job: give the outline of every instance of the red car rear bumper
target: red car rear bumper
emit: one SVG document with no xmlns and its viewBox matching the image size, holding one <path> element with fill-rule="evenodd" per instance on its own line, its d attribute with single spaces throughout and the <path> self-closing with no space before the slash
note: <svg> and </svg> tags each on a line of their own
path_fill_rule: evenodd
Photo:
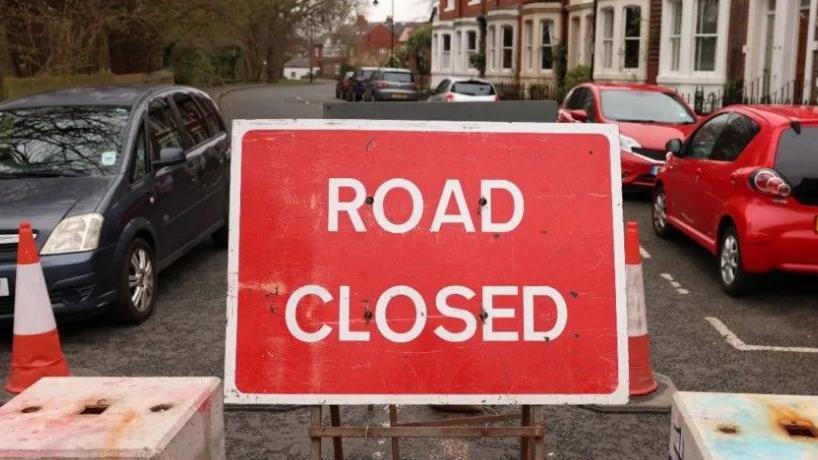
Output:
<svg viewBox="0 0 818 460">
<path fill-rule="evenodd" d="M 780 207 L 772 203 L 761 205 L 749 205 L 746 214 L 748 225 L 743 244 L 743 258 L 745 269 L 750 272 L 757 272 L 761 273 L 776 270 L 792 272 L 818 274 L 818 207 L 810 207 L 791 203 Z"/>
</svg>

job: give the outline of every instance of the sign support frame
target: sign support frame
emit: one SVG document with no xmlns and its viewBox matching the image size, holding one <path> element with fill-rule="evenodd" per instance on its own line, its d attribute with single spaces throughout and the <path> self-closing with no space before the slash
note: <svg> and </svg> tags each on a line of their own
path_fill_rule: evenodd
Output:
<svg viewBox="0 0 818 460">
<path fill-rule="evenodd" d="M 520 460 L 543 460 L 545 449 L 544 441 L 545 429 L 542 406 L 522 405 L 520 412 L 492 415 L 487 415 L 398 423 L 397 405 L 389 405 L 390 426 L 342 426 L 340 415 L 340 405 L 330 405 L 330 426 L 322 423 L 322 405 L 313 405 L 311 409 L 311 421 L 308 435 L 311 440 L 311 460 L 321 460 L 322 438 L 333 438 L 333 460 L 343 460 L 343 438 L 391 438 L 391 446 L 392 460 L 400 460 L 399 438 L 430 438 L 434 439 L 453 438 L 507 438 L 520 437 Z M 520 426 L 489 426 L 489 423 L 520 419 Z"/>
</svg>

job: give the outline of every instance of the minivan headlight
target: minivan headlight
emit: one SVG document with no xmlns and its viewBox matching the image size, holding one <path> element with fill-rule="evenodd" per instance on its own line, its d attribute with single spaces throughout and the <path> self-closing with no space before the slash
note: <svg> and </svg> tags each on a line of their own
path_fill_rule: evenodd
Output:
<svg viewBox="0 0 818 460">
<path fill-rule="evenodd" d="M 55 228 L 49 237 L 42 249 L 41 254 L 45 255 L 87 251 L 97 249 L 101 230 L 104 218 L 98 214 L 93 213 L 74 216 L 63 219 Z"/>
<path fill-rule="evenodd" d="M 620 146 L 622 150 L 626 152 L 633 153 L 633 148 L 641 148 L 641 145 L 634 139 L 630 137 L 620 134 Z"/>
</svg>

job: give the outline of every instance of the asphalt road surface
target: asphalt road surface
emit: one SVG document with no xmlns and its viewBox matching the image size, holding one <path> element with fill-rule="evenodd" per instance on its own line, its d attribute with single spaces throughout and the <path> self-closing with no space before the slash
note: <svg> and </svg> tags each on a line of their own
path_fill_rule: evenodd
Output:
<svg viewBox="0 0 818 460">
<path fill-rule="evenodd" d="M 646 258 L 644 264 L 649 327 L 654 370 L 670 376 L 680 390 L 798 394 L 818 394 L 818 278 L 775 275 L 762 280 L 755 295 L 737 300 L 723 295 L 718 286 L 715 258 L 682 236 L 660 241 L 650 230 L 649 198 L 639 194 L 626 196 L 625 216 L 639 223 Z M 76 373 L 90 375 L 164 376 L 223 375 L 227 252 L 205 243 L 161 274 L 156 315 L 139 327 L 116 327 L 103 318 L 75 324 L 61 324 L 60 330 L 67 359 Z M 550 407 L 546 409 L 546 451 L 548 459 L 654 459 L 667 457 L 670 418 L 668 414 L 603 415 L 580 407 Z M 306 434 L 310 409 L 296 408 L 287 412 L 226 411 L 227 446 L 229 459 L 307 459 L 310 447 Z M 254 88 L 223 93 L 220 102 L 227 117 L 232 119 L 321 117 L 321 102 L 334 96 L 332 83 L 307 86 Z M 474 441 L 448 440 L 402 440 L 402 454 L 405 459 L 447 458 L 452 459 L 519 459 L 517 440 L 482 439 Z M 346 441 L 348 459 L 389 458 L 388 442 L 373 440 Z M 342 408 L 342 417 L 349 423 L 377 425 L 388 421 L 384 406 Z M 400 407 L 401 419 L 440 417 L 428 407 Z M 0 333 L 0 363 L 10 361 L 11 327 L 6 323 Z M 722 336 L 732 334 L 746 345 L 759 345 L 760 349 L 735 348 Z M 6 380 L 7 364 L 0 366 L 0 379 Z M 330 444 L 326 442 L 324 458 L 329 458 Z M 489 408 L 493 411 L 505 411 L 511 408 Z"/>
</svg>

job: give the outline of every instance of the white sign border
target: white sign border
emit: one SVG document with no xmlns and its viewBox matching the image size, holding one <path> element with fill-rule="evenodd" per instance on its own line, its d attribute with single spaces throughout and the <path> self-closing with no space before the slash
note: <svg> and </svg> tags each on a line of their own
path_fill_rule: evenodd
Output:
<svg viewBox="0 0 818 460">
<path fill-rule="evenodd" d="M 625 287 L 623 205 L 622 196 L 619 133 L 618 126 L 611 124 L 507 123 L 495 122 L 344 120 L 312 119 L 283 119 L 279 120 L 234 120 L 232 128 L 229 239 L 227 281 L 228 286 L 224 389 L 225 403 L 240 404 L 336 404 L 351 405 L 374 404 L 479 404 L 512 405 L 537 404 L 551 405 L 570 404 L 575 405 L 588 404 L 611 405 L 627 403 L 629 390 L 627 322 Z M 328 130 L 400 131 L 570 134 L 597 134 L 607 138 L 610 146 L 611 193 L 613 204 L 612 215 L 613 221 L 618 367 L 618 386 L 611 394 L 418 394 L 404 395 L 382 394 L 258 394 L 242 393 L 235 384 L 236 359 L 238 275 L 242 141 L 246 133 L 257 130 Z"/>
</svg>

